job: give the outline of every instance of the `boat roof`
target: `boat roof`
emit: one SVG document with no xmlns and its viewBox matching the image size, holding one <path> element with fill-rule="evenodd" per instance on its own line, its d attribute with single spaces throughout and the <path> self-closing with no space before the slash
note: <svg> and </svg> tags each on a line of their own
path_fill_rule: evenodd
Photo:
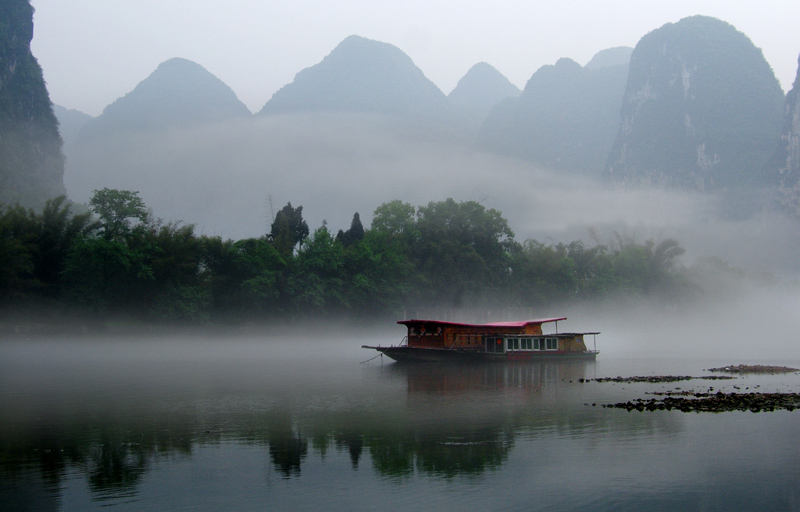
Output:
<svg viewBox="0 0 800 512">
<path fill-rule="evenodd" d="M 473 324 L 453 322 L 434 320 L 414 319 L 397 321 L 397 323 L 405 325 L 422 323 L 438 325 L 442 325 L 477 328 L 486 327 L 502 327 L 521 328 L 531 324 L 540 325 L 545 323 L 555 322 L 568 319 L 566 317 L 555 317 L 551 318 L 534 319 L 521 321 L 515 321 L 497 322 L 482 324 Z"/>
</svg>

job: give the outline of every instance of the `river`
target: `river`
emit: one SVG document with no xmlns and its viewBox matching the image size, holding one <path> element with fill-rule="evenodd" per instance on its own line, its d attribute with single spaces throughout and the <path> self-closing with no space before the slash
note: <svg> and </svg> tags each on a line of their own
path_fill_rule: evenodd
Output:
<svg viewBox="0 0 800 512">
<path fill-rule="evenodd" d="M 145 510 L 333 510 L 511 510 L 800 510 L 800 411 L 695 413 L 667 410 L 643 412 L 601 407 L 666 391 L 800 391 L 800 374 L 748 375 L 725 381 L 699 379 L 668 383 L 645 383 L 580 381 L 602 377 L 664 375 L 710 376 L 706 368 L 734 363 L 800 365 L 800 359 L 733 361 L 726 355 L 682 353 L 650 359 L 644 351 L 605 350 L 601 336 L 597 361 L 452 367 L 398 365 L 359 346 L 395 340 L 365 335 L 333 339 L 309 334 L 221 336 L 213 335 L 13 339 L 0 341 L 0 502 L 2 511 Z"/>
</svg>

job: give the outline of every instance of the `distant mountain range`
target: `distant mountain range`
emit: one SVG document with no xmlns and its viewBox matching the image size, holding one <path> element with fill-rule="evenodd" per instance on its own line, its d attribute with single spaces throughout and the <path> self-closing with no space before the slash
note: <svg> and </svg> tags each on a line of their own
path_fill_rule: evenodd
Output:
<svg viewBox="0 0 800 512">
<path fill-rule="evenodd" d="M 81 137 L 91 138 L 112 132 L 146 130 L 195 125 L 239 117 L 248 117 L 252 114 L 237 97 L 231 88 L 201 66 L 191 61 L 180 58 L 174 58 L 160 64 L 153 73 L 135 87 L 132 91 L 106 107 L 101 115 L 88 121 L 83 127 Z"/>
<path fill-rule="evenodd" d="M 515 98 L 522 92 L 503 75 L 493 67 L 485 62 L 481 62 L 472 66 L 447 97 L 450 102 L 470 124 L 476 135 L 478 130 L 492 109 L 502 101 L 508 98 Z"/>
<path fill-rule="evenodd" d="M 620 48 L 601 52 L 584 68 L 571 59 L 562 58 L 554 65 L 542 67 L 534 73 L 519 97 L 506 99 L 494 108 L 481 126 L 476 143 L 479 148 L 498 153 L 527 159 L 552 168 L 585 174 L 597 175 L 604 165 L 619 122 L 619 115 L 627 72 L 627 60 L 631 49 Z"/>
<path fill-rule="evenodd" d="M 430 131 L 441 135 L 458 132 L 463 128 L 457 112 L 437 86 L 430 81 L 408 56 L 395 46 L 354 35 L 346 38 L 328 55 L 319 63 L 299 72 L 292 83 L 286 85 L 276 92 L 257 115 L 261 116 L 281 114 L 308 113 L 355 113 L 375 115 L 393 119 L 414 130 Z"/>
<path fill-rule="evenodd" d="M 9 204 L 18 203 L 27 207 L 41 207 L 46 200 L 65 193 L 63 182 L 64 160 L 58 127 L 40 67 L 29 46 L 33 36 L 33 9 L 27 0 L 4 0 L 0 5 L 0 203 Z"/>
<path fill-rule="evenodd" d="M 278 90 L 254 117 L 230 88 L 199 65 L 180 58 L 163 63 L 135 89 L 106 108 L 101 116 L 91 119 L 58 109 L 64 139 L 77 141 L 68 147 L 67 186 L 82 200 L 93 188 L 136 182 L 137 174 L 170 173 L 179 161 L 154 162 L 155 154 L 148 155 L 149 170 L 138 172 L 136 155 L 148 150 L 137 146 L 155 130 L 195 130 L 222 120 L 250 123 L 288 123 L 285 130 L 295 131 L 301 122 L 316 126 L 300 132 L 326 138 L 376 133 L 376 127 L 398 126 L 426 141 L 451 143 L 528 161 L 566 173 L 605 178 L 625 184 L 653 184 L 709 192 L 751 188 L 781 190 L 783 200 L 800 195 L 797 175 L 797 128 L 789 112 L 796 107 L 796 91 L 787 96 L 784 115 L 784 94 L 762 54 L 747 37 L 728 24 L 712 18 L 696 16 L 663 26 L 644 36 L 634 49 L 622 47 L 600 51 L 584 66 L 566 57 L 535 71 L 522 92 L 490 65 L 482 62 L 473 66 L 446 97 L 401 50 L 391 45 L 357 36 L 348 37 L 320 62 L 299 72 L 291 83 Z M 314 152 L 312 140 L 306 140 L 298 150 Z M 250 144 L 219 140 L 208 144 Z M 76 138 L 74 128 L 84 123 Z M 126 139 L 133 132 L 143 136 Z"/>
</svg>

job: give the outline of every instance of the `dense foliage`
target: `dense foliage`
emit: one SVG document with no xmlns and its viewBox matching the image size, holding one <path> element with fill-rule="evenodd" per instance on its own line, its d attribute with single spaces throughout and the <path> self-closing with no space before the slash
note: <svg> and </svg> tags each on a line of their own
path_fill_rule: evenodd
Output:
<svg viewBox="0 0 800 512">
<path fill-rule="evenodd" d="M 234 322 L 347 314 L 356 317 L 396 316 L 408 311 L 430 310 L 528 308 L 585 299 L 594 300 L 619 294 L 682 297 L 688 289 L 677 261 L 684 251 L 675 240 L 637 242 L 619 236 L 613 244 L 588 246 L 582 242 L 548 244 L 532 239 L 519 243 L 501 213 L 473 201 L 458 202 L 449 199 L 418 207 L 396 200 L 377 207 L 369 229 L 364 228 L 357 212 L 349 229 L 334 236 L 325 224 L 310 233 L 300 208 L 288 204 L 277 213 L 269 235 L 235 241 L 195 234 L 193 226 L 154 221 L 136 192 L 105 189 L 95 192 L 87 213 L 72 214 L 72 205 L 62 197 L 49 201 L 41 213 L 18 206 L 0 208 L 0 300 L 6 310 L 27 305 L 30 309 L 100 320 L 119 314 L 145 320 Z"/>
</svg>

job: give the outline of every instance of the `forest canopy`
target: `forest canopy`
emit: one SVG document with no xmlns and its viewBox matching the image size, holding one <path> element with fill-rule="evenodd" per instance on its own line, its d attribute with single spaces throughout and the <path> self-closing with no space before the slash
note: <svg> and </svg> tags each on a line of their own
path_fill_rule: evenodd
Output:
<svg viewBox="0 0 800 512">
<path fill-rule="evenodd" d="M 360 318 L 398 317 L 409 311 L 454 311 L 468 308 L 497 311 L 513 309 L 531 310 L 545 306 L 618 297 L 647 296 L 678 302 L 701 292 L 680 260 L 684 250 L 675 239 L 638 241 L 617 234 L 612 243 L 547 243 L 530 239 L 519 242 L 501 212 L 476 202 L 448 199 L 417 207 L 397 199 L 375 208 L 369 228 L 364 228 L 357 212 L 348 230 L 333 234 L 324 224 L 311 232 L 302 217 L 302 206 L 287 205 L 277 213 L 268 235 L 234 241 L 195 233 L 194 226 L 153 220 L 137 192 L 105 189 L 96 192 L 89 204 L 90 212 L 76 214 L 64 196 L 51 200 L 40 213 L 20 206 L 0 206 L 0 300 L 5 311 L 24 309 L 68 317 L 100 320 L 120 316 L 146 321 L 235 322 L 345 315 Z"/>
</svg>

